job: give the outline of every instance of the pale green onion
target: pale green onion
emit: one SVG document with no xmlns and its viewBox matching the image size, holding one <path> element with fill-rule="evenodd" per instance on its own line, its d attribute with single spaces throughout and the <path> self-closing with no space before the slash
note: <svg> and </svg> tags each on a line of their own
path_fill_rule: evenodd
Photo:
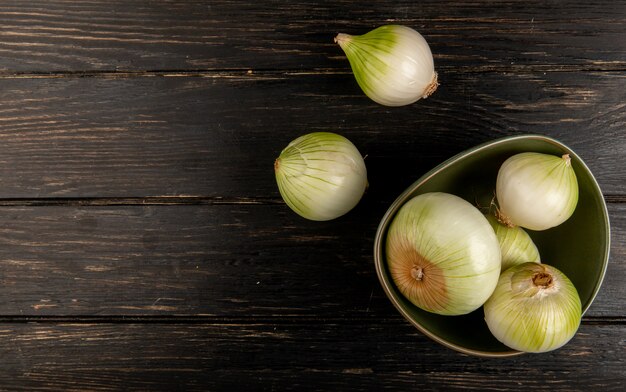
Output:
<svg viewBox="0 0 626 392">
<path fill-rule="evenodd" d="M 581 302 L 576 289 L 569 279 L 556 268 L 545 264 L 525 263 L 510 268 L 502 273 L 495 290 L 484 306 L 485 319 L 491 333 L 501 342 L 507 346 L 519 351 L 539 353 L 553 350 L 563 346 L 575 335 L 581 320 Z"/>
<path fill-rule="evenodd" d="M 367 186 L 367 175 L 365 163 L 357 148 L 346 138 L 338 134 L 326 132 L 317 132 L 302 136 L 292 141 L 280 154 L 274 164 L 275 175 L 281 196 L 288 206 L 299 215 L 310 220 L 323 221 L 334 219 L 345 214 L 358 204 Z"/>
<path fill-rule="evenodd" d="M 358 37 L 347 34 L 338 34 L 335 39 L 345 53 L 350 63 L 354 75 L 359 85 L 365 94 L 377 103 L 388 106 L 400 106 L 410 104 L 422 98 L 426 98 L 437 89 L 438 83 L 431 51 L 427 42 L 418 32 L 409 27 L 397 25 L 384 25 Z"/>
<path fill-rule="evenodd" d="M 540 255 L 537 247 L 527 232 L 519 226 L 511 227 L 501 223 L 493 214 L 486 215 L 486 216 L 494 231 L 500 245 L 501 253 L 502 272 L 515 265 L 530 262 L 540 263 Z"/>
<path fill-rule="evenodd" d="M 573 213 L 576 207 L 579 193 L 577 179 L 568 154 L 558 157 L 553 155 L 531 152 L 526 152 L 515 155 L 507 159 L 502 165 L 498 172 L 496 186 L 496 194 L 501 220 L 510 225 L 516 225 L 533 230 L 545 230 L 559 225 L 567 220 Z"/>
<path fill-rule="evenodd" d="M 399 290 L 408 300 L 421 309 L 443 315 L 459 315 L 471 312 L 480 307 L 489 297 L 496 286 L 501 268 L 500 249 L 493 230 L 481 212 L 466 201 L 456 196 L 446 193 L 434 192 L 416 196 L 402 206 L 390 225 L 386 240 L 386 259 L 392 279 Z"/>
</svg>

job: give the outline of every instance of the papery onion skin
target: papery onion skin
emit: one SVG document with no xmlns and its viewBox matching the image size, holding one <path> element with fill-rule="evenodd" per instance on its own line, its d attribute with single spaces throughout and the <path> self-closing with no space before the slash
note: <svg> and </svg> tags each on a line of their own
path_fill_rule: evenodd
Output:
<svg viewBox="0 0 626 392">
<path fill-rule="evenodd" d="M 443 315 L 460 315 L 469 313 L 480 307 L 489 297 L 495 288 L 500 271 L 500 249 L 494 232 L 482 213 L 465 200 L 447 193 L 433 192 L 417 196 L 406 202 L 399 210 L 389 227 L 386 240 L 386 259 L 392 279 L 402 294 L 412 303 L 423 310 Z"/>
<path fill-rule="evenodd" d="M 578 200 L 579 193 L 577 179 L 569 155 L 557 156 L 533 152 L 525 152 L 510 157 L 503 163 L 499 170 L 496 182 L 496 195 L 500 213 L 510 224 L 517 225 L 533 230 L 545 230 L 559 225 L 566 221 L 574 213 Z"/>
<path fill-rule="evenodd" d="M 438 88 L 438 78 L 434 68 L 434 62 L 430 48 L 423 36 L 410 27 L 398 25 L 386 25 L 375 29 L 363 35 L 357 36 L 340 33 L 335 39 L 347 56 L 357 82 L 365 94 L 377 103 L 387 106 L 401 106 L 413 103 L 432 94 Z"/>
<path fill-rule="evenodd" d="M 524 263 L 512 267 L 502 273 L 495 290 L 484 306 L 485 320 L 491 333 L 501 342 L 512 349 L 525 352 L 538 353 L 552 351 L 565 345 L 575 334 L 580 324 L 582 312 L 580 299 L 576 289 L 570 280 L 560 271 L 551 265 L 532 263 Z"/>
<path fill-rule="evenodd" d="M 363 159 L 357 148 L 346 138 L 338 134 L 327 132 L 315 132 L 296 138 L 281 153 L 274 163 L 275 174 L 280 193 L 283 199 L 292 210 L 304 218 L 316 221 L 325 221 L 337 218 L 345 214 L 355 207 L 362 197 L 367 186 L 367 170 Z"/>
<path fill-rule="evenodd" d="M 485 215 L 494 230 L 500 246 L 501 252 L 501 270 L 504 271 L 515 265 L 530 262 L 540 263 L 541 261 L 538 249 L 529 235 L 524 229 L 518 226 L 510 227 L 502 223 L 492 214 Z"/>
</svg>

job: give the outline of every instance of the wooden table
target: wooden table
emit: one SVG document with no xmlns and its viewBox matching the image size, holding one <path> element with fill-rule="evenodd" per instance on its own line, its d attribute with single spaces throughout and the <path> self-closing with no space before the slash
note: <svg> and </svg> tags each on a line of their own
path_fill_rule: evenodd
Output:
<svg viewBox="0 0 626 392">
<path fill-rule="evenodd" d="M 626 379 L 626 262 L 626 3 L 622 1 L 575 2 L 305 1 L 281 2 L 92 0 L 87 2 L 2 0 L 0 12 L 0 390 L 227 390 L 500 390 L 600 391 L 623 390 Z M 465 356 L 432 342 L 403 319 L 384 295 L 374 270 L 372 246 L 377 225 L 393 199 L 425 172 L 458 152 L 501 136 L 539 133 L 558 139 L 576 151 L 595 174 L 608 204 L 612 227 L 612 248 L 606 279 L 574 339 L 560 351 L 495 360 Z M 346 216 L 324 223 L 302 220 L 282 202 L 274 178 L 273 161 L 291 139 L 312 131 L 333 131 L 348 137 L 366 157 L 370 187 L 360 204 Z M 409 106 L 392 109 L 375 104 L 360 92 L 343 53 L 332 41 L 337 32 L 356 34 L 390 23 L 409 25 L 424 34 L 431 46 L 442 85 L 432 97 Z"/>
</svg>

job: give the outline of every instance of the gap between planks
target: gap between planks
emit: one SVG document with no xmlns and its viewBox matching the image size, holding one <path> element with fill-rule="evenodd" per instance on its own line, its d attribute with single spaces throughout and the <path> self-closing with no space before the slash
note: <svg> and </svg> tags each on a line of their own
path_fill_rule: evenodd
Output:
<svg viewBox="0 0 626 392">
<path fill-rule="evenodd" d="M 210 197 L 204 196 L 148 196 L 146 197 L 75 197 L 27 198 L 0 198 L 0 207 L 25 207 L 48 206 L 88 207 L 93 206 L 97 207 L 106 206 L 134 206 L 157 205 L 171 206 L 180 205 L 279 205 L 283 204 L 282 199 L 276 198 L 243 197 L 239 198 Z M 606 203 L 613 204 L 621 204 L 626 203 L 626 195 L 618 195 L 612 194 L 604 196 Z"/>
<path fill-rule="evenodd" d="M 344 75 L 353 73 L 347 68 L 280 69 L 221 68 L 217 69 L 181 69 L 127 70 L 92 70 L 70 71 L 58 70 L 45 72 L 41 71 L 22 72 L 8 71 L 0 72 L 0 79 L 47 79 L 70 78 L 90 78 L 117 79 L 143 77 L 194 77 L 217 78 L 239 78 L 246 77 L 263 79 L 268 78 L 278 78 L 288 76 L 323 75 Z M 460 67 L 438 66 L 436 70 L 446 73 L 452 72 L 469 73 L 513 73 L 526 74 L 540 72 L 626 72 L 626 63 L 618 62 L 608 62 L 587 65 L 567 64 L 549 65 L 488 65 L 477 65 Z"/>
</svg>

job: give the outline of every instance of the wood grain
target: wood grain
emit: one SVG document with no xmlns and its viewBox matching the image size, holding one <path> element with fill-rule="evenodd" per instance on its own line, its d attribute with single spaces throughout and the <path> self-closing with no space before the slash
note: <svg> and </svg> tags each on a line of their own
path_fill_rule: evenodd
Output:
<svg viewBox="0 0 626 392">
<path fill-rule="evenodd" d="M 76 207 L 70 206 L 6 207 L 0 208 L 0 315 L 25 316 L 190 315 L 258 317 L 290 317 L 349 318 L 367 316 L 385 317 L 397 314 L 380 287 L 373 263 L 373 242 L 377 225 L 387 207 L 379 208 L 366 198 L 357 208 L 342 219 L 329 222 L 308 222 L 293 213 L 284 205 L 217 205 Z M 610 204 L 613 229 L 612 253 L 605 281 L 599 295 L 587 313 L 588 319 L 624 317 L 622 304 L 616 298 L 626 298 L 626 289 L 623 284 L 626 279 L 626 204 Z"/>
<path fill-rule="evenodd" d="M 349 391 L 393 389 L 500 391 L 504 389 L 554 391 L 622 390 L 624 361 L 624 325 L 604 326 L 582 326 L 570 344 L 559 350 L 543 355 L 527 355 L 507 359 L 487 360 L 458 354 L 431 341 L 397 318 L 384 321 L 365 320 L 357 323 L 336 323 L 318 319 L 285 323 L 260 322 L 253 324 L 236 322 L 195 325 L 162 324 L 4 324 L 0 330 L 0 354 L 3 359 L 3 370 L 0 374 L 0 385 L 7 390 L 52 391 L 173 390 L 230 391 L 234 388 L 249 390 L 320 390 L 339 389 Z"/>
<path fill-rule="evenodd" d="M 472 70 L 555 69 L 565 69 L 571 66 L 587 69 L 622 70 L 626 67 L 626 47 L 621 26 L 626 22 L 626 4 L 622 1 L 600 1 L 587 4 L 571 1 L 556 4 L 539 1 L 452 1 L 443 6 L 437 1 L 400 1 L 371 3 L 366 7 L 343 1 L 243 2 L 238 1 L 130 2 L 121 0 L 76 2 L 61 0 L 27 2 L 11 0 L 0 3 L 0 69 L 7 73 L 36 72 L 68 72 L 92 70 L 113 70 L 302 69 L 349 69 L 347 62 L 332 39 L 338 32 L 362 34 L 379 25 L 393 23 L 409 25 L 423 33 L 430 43 L 437 65 L 443 69 L 467 68 Z"/>
<path fill-rule="evenodd" d="M 622 299 L 626 297 L 626 50 L 626 2 L 618 1 L 389 1 L 363 3 L 341 0 L 276 2 L 206 1 L 7 0 L 0 2 L 0 364 L 0 390 L 46 391 L 189 390 L 340 390 L 621 391 L 626 380 L 626 319 Z M 597 177 L 608 204 L 611 221 L 611 256 L 604 283 L 573 341 L 552 353 L 494 360 L 469 357 L 444 348 L 420 333 L 400 316 L 380 288 L 373 264 L 373 237 L 380 219 L 396 196 L 425 172 L 458 152 L 495 138 L 526 133 L 544 134 L 559 139 L 579 154 Z M 288 141 L 311 131 L 333 131 L 349 137 L 366 157 L 370 187 L 357 209 L 334 222 L 310 222 L 297 217 L 281 202 L 270 167 Z M 425 34 L 432 50 L 442 86 L 432 97 L 404 108 L 387 108 L 374 104 L 359 91 L 342 50 L 332 42 L 336 32 L 359 34 L 388 23 L 406 24 Z"/>
<path fill-rule="evenodd" d="M 194 196 L 233 199 L 239 198 L 278 199 L 272 168 L 273 161 L 290 140 L 307 132 L 326 131 L 341 133 L 351 139 L 367 159 L 371 192 L 385 205 L 425 172 L 460 151 L 502 136 L 534 132 L 554 137 L 571 147 L 586 161 L 606 194 L 626 194 L 625 156 L 626 134 L 622 130 L 626 121 L 626 77 L 620 72 L 552 72 L 533 74 L 447 72 L 440 75 L 442 84 L 433 97 L 404 108 L 387 108 L 375 104 L 361 93 L 351 74 L 300 74 L 282 73 L 176 77 L 90 78 L 0 78 L 0 198 Z"/>
</svg>

